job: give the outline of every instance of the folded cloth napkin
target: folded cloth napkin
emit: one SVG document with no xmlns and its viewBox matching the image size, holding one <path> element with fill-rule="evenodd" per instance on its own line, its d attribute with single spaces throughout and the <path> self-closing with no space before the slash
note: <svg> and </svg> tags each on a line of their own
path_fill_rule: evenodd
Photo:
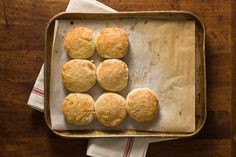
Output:
<svg viewBox="0 0 236 157">
<path fill-rule="evenodd" d="M 90 139 L 89 142 L 87 150 L 87 155 L 97 157 L 144 157 L 148 148 L 149 143 L 152 142 L 162 141 L 166 140 L 170 140 L 171 139 L 163 138 L 96 138 L 94 139 Z M 115 10 L 95 0 L 70 0 L 70 1 L 67 7 L 66 12 L 116 12 Z M 31 93 L 27 104 L 31 107 L 39 111 L 43 112 L 44 108 L 44 77 L 43 73 L 44 69 L 44 65 L 42 67 L 36 81 Z"/>
</svg>

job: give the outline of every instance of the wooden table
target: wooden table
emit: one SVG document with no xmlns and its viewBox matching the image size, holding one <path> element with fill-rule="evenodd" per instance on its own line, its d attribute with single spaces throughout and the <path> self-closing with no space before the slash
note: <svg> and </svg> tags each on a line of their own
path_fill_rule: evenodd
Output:
<svg viewBox="0 0 236 157">
<path fill-rule="evenodd" d="M 0 113 L 0 156 L 8 157 L 23 156 L 53 156 L 57 157 L 62 156 L 85 156 L 87 144 L 87 140 L 66 140 L 58 137 L 51 133 L 44 121 L 43 114 L 30 108 L 26 105 L 28 98 L 37 76 L 43 62 L 44 50 L 44 36 L 46 24 L 52 16 L 65 10 L 68 0 L 44 0 L 40 1 L 22 0 L 1 0 L 0 7 Z M 202 157 L 223 157 L 236 156 L 236 106 L 236 82 L 236 46 L 236 32 L 231 29 L 236 27 L 236 0 L 162 0 L 135 0 L 131 1 L 121 0 L 100 0 L 105 4 L 119 11 L 154 10 L 185 10 L 192 11 L 202 19 L 206 26 L 207 31 L 206 48 L 208 115 L 206 124 L 202 131 L 196 136 L 191 138 L 165 142 L 150 144 L 147 154 L 148 157 L 187 157 L 191 156 Z"/>
</svg>

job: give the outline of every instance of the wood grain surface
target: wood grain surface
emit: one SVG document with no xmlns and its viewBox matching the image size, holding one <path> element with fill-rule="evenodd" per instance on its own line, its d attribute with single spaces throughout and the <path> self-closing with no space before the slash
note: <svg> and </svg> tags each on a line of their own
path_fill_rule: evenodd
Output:
<svg viewBox="0 0 236 157">
<path fill-rule="evenodd" d="M 42 0 L 38 1 L 34 0 L 0 0 L 0 106 L 0 157 L 33 156 L 61 157 L 64 156 L 85 156 L 87 144 L 87 140 L 68 140 L 60 138 L 51 133 L 44 121 L 43 114 L 26 106 L 27 101 L 42 64 L 44 55 L 44 34 L 47 23 L 52 16 L 65 10 L 69 0 Z M 196 136 L 191 138 L 150 144 L 147 154 L 147 157 L 221 157 L 225 157 L 236 156 L 236 105 L 236 52 L 236 34 L 235 30 L 236 26 L 236 0 L 162 0 L 99 0 L 107 5 L 119 11 L 164 10 L 185 10 L 193 12 L 202 19 L 207 29 L 206 48 L 207 83 L 208 115 L 206 124 L 201 132 Z"/>
<path fill-rule="evenodd" d="M 232 157 L 236 157 L 236 95 L 235 97 L 236 91 L 236 0 L 233 0 L 232 3 L 232 13 L 231 20 L 232 18 L 231 29 L 231 38 L 232 36 L 231 45 L 231 66 L 232 70 L 231 74 L 231 87 L 232 85 L 231 90 L 232 88 L 231 96 L 232 100 L 231 101 L 231 119 L 232 133 L 231 138 L 232 136 L 231 146 L 232 150 L 231 151 Z"/>
</svg>

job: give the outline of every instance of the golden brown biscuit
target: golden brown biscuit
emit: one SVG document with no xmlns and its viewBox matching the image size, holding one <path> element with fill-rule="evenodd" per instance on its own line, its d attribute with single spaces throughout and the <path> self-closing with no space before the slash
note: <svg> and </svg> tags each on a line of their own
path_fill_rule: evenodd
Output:
<svg viewBox="0 0 236 157">
<path fill-rule="evenodd" d="M 127 33 L 123 30 L 119 28 L 115 27 L 111 28 L 104 28 L 98 35 L 96 41 L 96 48 L 97 52 L 101 57 L 108 58 L 121 58 L 126 55 L 128 51 L 129 43 Z"/>
<path fill-rule="evenodd" d="M 71 58 L 75 58 L 82 59 L 88 58 L 92 56 L 95 50 L 95 48 L 94 33 L 90 29 L 83 27 L 77 27 L 72 29 L 66 34 L 64 42 L 64 47 L 67 53 Z"/>
<path fill-rule="evenodd" d="M 73 59 L 68 62 L 63 66 L 61 74 L 62 74 L 62 78 L 63 84 L 65 88 L 72 92 L 84 92 L 89 90 L 96 82 L 96 68 L 94 64 L 91 61 L 78 59 Z"/>
<path fill-rule="evenodd" d="M 126 117 L 126 104 L 125 99 L 121 96 L 115 93 L 104 93 L 96 100 L 95 105 L 95 109 L 96 117 L 100 123 L 107 127 L 113 127 L 119 125 Z"/>
<path fill-rule="evenodd" d="M 109 91 L 121 91 L 127 85 L 128 81 L 128 68 L 126 64 L 122 61 L 118 59 L 109 59 L 104 61 L 98 66 L 96 74 L 97 74 L 97 79 L 100 86 Z"/>
<path fill-rule="evenodd" d="M 92 121 L 95 117 L 94 102 L 93 98 L 89 95 L 87 94 L 75 93 L 71 93 L 73 94 L 69 94 L 65 99 L 63 103 L 62 110 L 64 114 L 66 121 L 71 124 L 78 125 L 86 125 L 92 122 Z"/>
<path fill-rule="evenodd" d="M 130 117 L 131 118 L 139 122 L 145 122 L 153 120 L 157 115 L 158 109 L 158 101 L 153 91 L 147 88 L 139 88 L 131 91 L 128 95 L 126 100 L 127 104 L 127 111 Z"/>
</svg>

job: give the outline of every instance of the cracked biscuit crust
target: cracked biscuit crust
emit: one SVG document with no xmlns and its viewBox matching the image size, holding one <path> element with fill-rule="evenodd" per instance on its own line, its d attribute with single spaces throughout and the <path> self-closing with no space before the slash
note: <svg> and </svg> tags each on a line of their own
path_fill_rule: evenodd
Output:
<svg viewBox="0 0 236 157">
<path fill-rule="evenodd" d="M 109 59 L 104 61 L 98 66 L 96 74 L 97 74 L 97 79 L 100 86 L 109 91 L 111 91 L 115 92 L 120 91 L 127 86 L 128 80 L 128 68 L 125 62 L 122 61 L 118 59 Z"/>
<path fill-rule="evenodd" d="M 65 37 L 64 43 L 64 47 L 67 53 L 71 58 L 84 59 L 88 58 L 92 56 L 95 50 L 95 46 L 94 35 L 93 31 L 87 28 L 83 27 L 77 27 L 68 31 L 68 32 Z"/>
<path fill-rule="evenodd" d="M 74 59 L 72 60 L 71 60 L 64 65 L 61 72 L 62 77 L 62 81 L 65 88 L 72 92 L 85 92 L 89 90 L 96 82 L 96 68 L 94 64 L 90 61 L 88 60 Z"/>
<path fill-rule="evenodd" d="M 104 28 L 98 35 L 96 41 L 96 48 L 97 52 L 101 57 L 106 58 L 121 58 L 125 56 L 127 54 L 129 45 L 128 36 L 126 32 L 122 29 L 115 27 L 111 28 Z"/>
<path fill-rule="evenodd" d="M 92 97 L 90 95 L 86 94 L 76 93 L 71 93 L 73 94 L 69 94 L 65 99 L 63 103 L 62 110 L 64 114 L 65 118 L 66 121 L 71 124 L 80 126 L 83 125 L 87 125 L 92 122 L 95 117 L 94 105 L 94 101 Z"/>
<path fill-rule="evenodd" d="M 147 122 L 153 120 L 157 115 L 158 109 L 159 109 L 158 105 L 158 101 L 153 91 L 147 88 L 139 88 L 131 91 L 128 95 L 126 99 L 127 105 L 127 111 L 129 115 L 129 117 L 139 122 Z"/>
<path fill-rule="evenodd" d="M 95 111 L 97 120 L 102 124 L 107 127 L 114 127 L 120 124 L 126 117 L 126 104 L 125 99 L 121 96 L 115 93 L 104 93 L 96 100 L 95 105 Z"/>
</svg>

